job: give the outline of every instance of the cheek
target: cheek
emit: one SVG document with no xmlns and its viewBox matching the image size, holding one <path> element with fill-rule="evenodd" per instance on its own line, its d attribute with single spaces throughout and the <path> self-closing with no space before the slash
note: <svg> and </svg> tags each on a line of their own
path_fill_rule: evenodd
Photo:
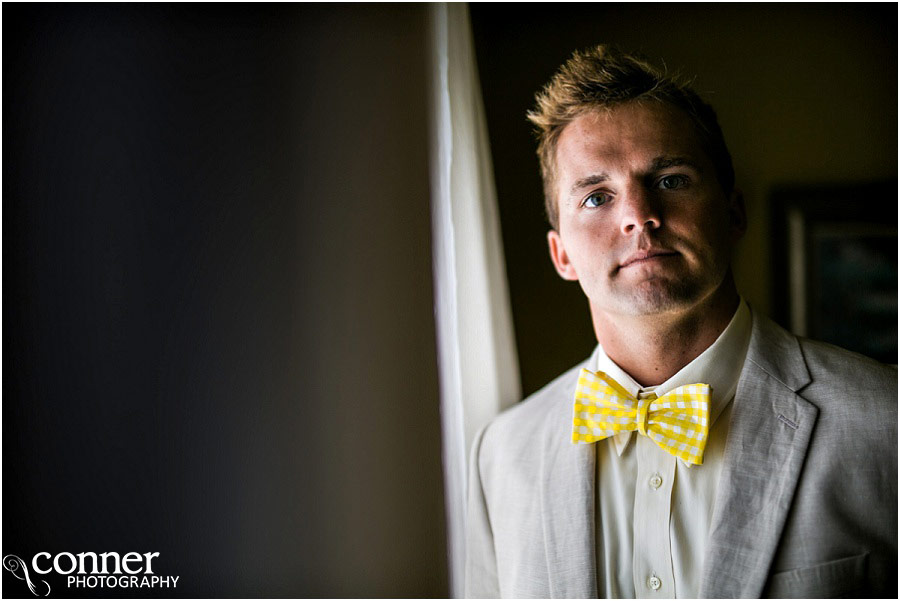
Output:
<svg viewBox="0 0 900 601">
<path fill-rule="evenodd" d="M 602 263 L 614 254 L 616 241 L 615 236 L 610 235 L 610 233 L 605 227 L 591 227 L 579 240 L 578 251 L 579 257 L 583 263 L 597 264 Z"/>
<path fill-rule="evenodd" d="M 581 278 L 594 279 L 591 277 L 608 272 L 611 263 L 616 255 L 611 238 L 603 232 L 596 228 L 581 232 L 578 236 L 567 241 L 567 248 L 570 260 Z"/>
<path fill-rule="evenodd" d="M 689 211 L 679 215 L 676 226 L 672 226 L 672 222 L 670 218 L 670 230 L 681 245 L 699 255 L 712 256 L 726 254 L 733 245 L 732 229 L 726 215 L 722 214 L 710 207 L 705 210 Z"/>
<path fill-rule="evenodd" d="M 731 221 L 725 206 L 716 200 L 712 202 L 699 203 L 687 212 L 685 216 L 689 223 L 693 224 L 694 228 L 698 235 L 702 235 L 708 239 L 722 239 L 731 236 Z"/>
<path fill-rule="evenodd" d="M 703 225 L 706 229 L 705 244 L 710 255 L 710 262 L 722 265 L 730 263 L 732 250 L 736 241 L 734 237 L 730 222 L 726 217 L 722 219 L 710 219 Z"/>
</svg>

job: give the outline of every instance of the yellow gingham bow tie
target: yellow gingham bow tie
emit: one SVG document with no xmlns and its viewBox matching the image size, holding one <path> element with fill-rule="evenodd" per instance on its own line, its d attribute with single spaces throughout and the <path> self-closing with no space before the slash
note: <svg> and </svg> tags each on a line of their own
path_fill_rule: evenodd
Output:
<svg viewBox="0 0 900 601">
<path fill-rule="evenodd" d="M 710 386 L 702 383 L 680 386 L 658 398 L 654 393 L 643 399 L 635 398 L 604 372 L 593 372 L 583 368 L 576 387 L 574 410 L 572 442 L 576 444 L 593 442 L 607 438 L 619 432 L 630 432 L 636 430 L 652 439 L 667 452 L 692 464 L 701 464 L 708 433 Z"/>
</svg>

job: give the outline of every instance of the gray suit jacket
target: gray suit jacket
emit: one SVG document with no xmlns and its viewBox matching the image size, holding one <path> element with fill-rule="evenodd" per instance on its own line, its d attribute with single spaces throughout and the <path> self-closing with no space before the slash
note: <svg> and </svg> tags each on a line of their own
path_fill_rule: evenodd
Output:
<svg viewBox="0 0 900 601">
<path fill-rule="evenodd" d="M 736 393 L 701 584 L 702 598 L 877 596 L 897 597 L 897 370 L 848 351 L 793 336 L 770 321 L 754 314 L 750 345 Z M 570 443 L 573 389 L 582 363 L 499 416 L 477 435 L 472 451 L 467 520 L 466 595 L 470 597 L 581 598 L 597 597 L 595 502 L 595 447 Z"/>
</svg>

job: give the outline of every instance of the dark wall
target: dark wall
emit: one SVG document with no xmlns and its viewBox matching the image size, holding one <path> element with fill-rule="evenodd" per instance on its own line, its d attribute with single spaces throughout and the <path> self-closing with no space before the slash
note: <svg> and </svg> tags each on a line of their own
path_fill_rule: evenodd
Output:
<svg viewBox="0 0 900 601">
<path fill-rule="evenodd" d="M 612 42 L 695 78 L 695 87 L 716 109 L 736 166 L 737 186 L 744 191 L 751 226 L 733 262 L 738 288 L 756 310 L 770 315 L 786 293 L 773 285 L 773 268 L 787 259 L 774 253 L 770 224 L 772 192 L 778 188 L 804 186 L 837 190 L 872 181 L 897 181 L 897 6 L 893 4 L 644 4 L 585 3 L 565 5 L 472 5 L 471 14 L 492 150 L 524 393 L 532 392 L 590 353 L 595 343 L 586 300 L 577 284 L 560 281 L 552 267 L 546 247 L 542 191 L 534 139 L 525 115 L 538 91 L 575 49 Z M 896 224 L 896 198 L 868 199 L 871 211 Z"/>
<path fill-rule="evenodd" d="M 430 253 L 424 7 L 383 6 L 12 5 L 3 9 L 3 554 L 157 551 L 156 573 L 181 576 L 177 590 L 67 589 L 61 577 L 51 577 L 52 596 L 379 597 L 447 596 L 447 583 Z M 24 583 L 3 571 L 5 596 L 30 596 Z"/>
</svg>

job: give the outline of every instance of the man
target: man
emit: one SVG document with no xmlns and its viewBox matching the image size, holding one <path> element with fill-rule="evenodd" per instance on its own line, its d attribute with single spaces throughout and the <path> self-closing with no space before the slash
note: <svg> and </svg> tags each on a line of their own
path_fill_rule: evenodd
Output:
<svg viewBox="0 0 900 601">
<path fill-rule="evenodd" d="M 832 346 L 796 338 L 748 307 L 738 294 L 730 271 L 730 254 L 745 229 L 745 213 L 726 146 L 713 110 L 687 87 L 639 59 L 603 46 L 573 55 L 538 96 L 531 120 L 537 127 L 548 217 L 550 256 L 561 278 L 578 281 L 587 297 L 599 345 L 592 356 L 492 422 L 475 439 L 470 474 L 467 547 L 466 592 L 469 597 L 761 597 L 897 596 L 897 370 Z"/>
</svg>

